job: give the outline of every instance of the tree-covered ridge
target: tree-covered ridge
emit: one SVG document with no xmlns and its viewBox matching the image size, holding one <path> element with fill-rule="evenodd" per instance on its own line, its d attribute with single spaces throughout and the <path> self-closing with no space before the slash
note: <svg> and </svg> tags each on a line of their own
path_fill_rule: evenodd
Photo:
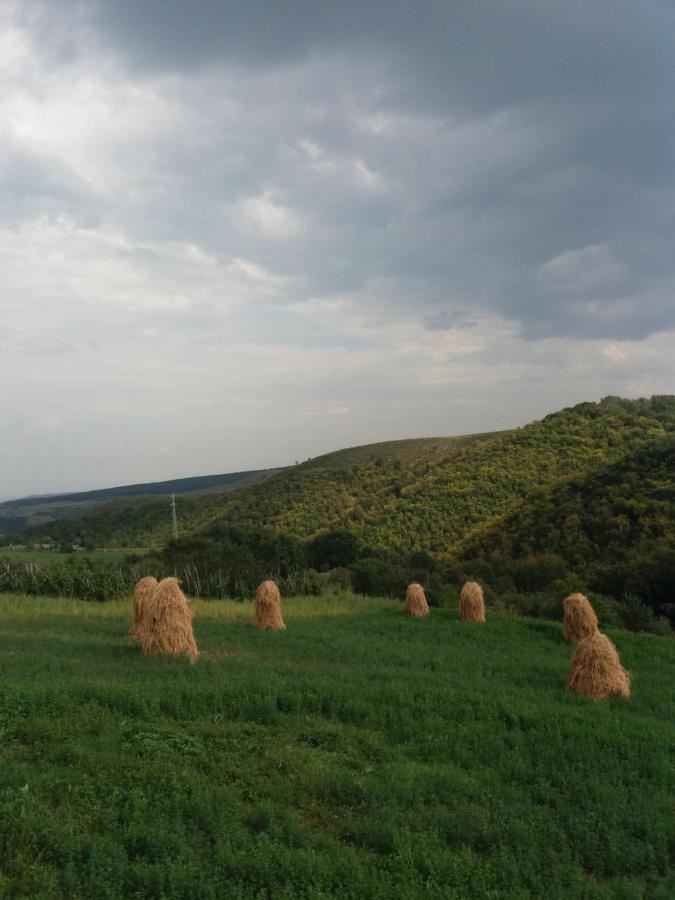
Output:
<svg viewBox="0 0 675 900">
<path fill-rule="evenodd" d="M 375 463 L 379 466 L 394 464 L 406 465 L 410 467 L 440 459 L 455 451 L 464 444 L 472 443 L 477 440 L 493 436 L 493 433 L 477 434 L 449 437 L 416 438 L 388 441 L 342 449 L 325 454 L 307 461 L 305 468 L 348 468 L 358 465 Z"/>
<path fill-rule="evenodd" d="M 62 538 L 71 533 L 75 534 L 79 528 L 91 533 L 97 528 L 106 527 L 105 535 L 110 534 L 110 520 L 123 521 L 128 516 L 128 538 L 133 536 L 153 540 L 158 536 L 167 537 L 164 507 L 171 492 L 186 498 L 186 511 L 192 508 L 190 499 L 214 492 L 219 496 L 232 489 L 238 489 L 262 482 L 284 469 L 249 470 L 248 471 L 210 476 L 197 476 L 160 482 L 136 484 L 70 494 L 30 497 L 0 503 L 0 535 L 21 531 L 25 531 L 63 519 L 78 518 L 78 525 L 52 530 Z M 106 504 L 106 510 L 99 516 L 95 514 L 81 523 L 80 517 L 89 515 L 101 504 Z M 113 501 L 121 501 L 117 507 Z"/>
<path fill-rule="evenodd" d="M 533 493 L 552 486 L 562 479 L 583 475 L 663 438 L 675 428 L 675 397 L 662 397 L 632 401 L 609 397 L 599 403 L 585 403 L 563 410 L 515 431 L 503 433 L 465 448 L 451 458 L 431 467 L 425 475 L 402 489 L 399 497 L 392 497 L 381 515 L 367 518 L 355 527 L 363 542 L 371 546 L 395 546 L 441 553 L 451 550 L 466 534 L 483 523 L 503 517 L 528 504 Z"/>
<path fill-rule="evenodd" d="M 609 397 L 599 403 L 585 403 L 554 414 L 515 431 L 455 441 L 439 452 L 440 442 L 433 442 L 433 454 L 408 456 L 372 456 L 350 467 L 334 464 L 339 455 L 329 455 L 284 474 L 253 490 L 231 494 L 217 519 L 239 527 L 270 527 L 301 537 L 310 537 L 323 530 L 347 526 L 366 546 L 447 553 L 473 528 L 508 514 L 527 502 L 533 492 L 553 486 L 562 479 L 583 474 L 661 438 L 675 427 L 675 398 L 630 401 Z"/>
<path fill-rule="evenodd" d="M 598 403 L 581 403 L 514 431 L 486 435 L 408 440 L 348 449 L 313 459 L 252 486 L 223 493 L 178 498 L 180 534 L 196 533 L 219 525 L 247 530 L 264 528 L 306 539 L 335 528 L 347 528 L 367 547 L 448 555 L 471 533 L 526 508 L 541 495 L 569 479 L 582 479 L 660 441 L 675 429 L 675 396 L 630 401 L 610 396 Z M 88 541 L 107 546 L 158 545 L 170 538 L 170 516 L 167 501 L 148 498 L 105 504 L 87 515 L 34 532 L 61 540 Z"/>
<path fill-rule="evenodd" d="M 246 491 L 234 492 L 219 509 L 212 503 L 213 523 L 221 522 L 243 528 L 266 527 L 289 533 L 297 537 L 309 538 L 325 530 L 345 526 L 359 533 L 362 522 L 383 514 L 392 502 L 407 488 L 425 477 L 435 466 L 444 465 L 465 448 L 485 440 L 483 434 L 457 437 L 417 439 L 371 445 L 336 452 L 314 459 L 259 486 Z"/>
<path fill-rule="evenodd" d="M 257 529 L 264 525 L 305 537 L 339 525 L 353 512 L 357 517 L 360 510 L 383 509 L 392 492 L 426 472 L 435 460 L 484 436 L 470 436 L 411 439 L 374 444 L 332 452 L 276 474 L 261 473 L 260 482 L 229 486 L 224 490 L 201 496 L 191 495 L 177 498 L 179 529 L 182 535 L 222 523 Z M 166 498 L 141 497 L 108 502 L 72 520 L 53 523 L 26 531 L 26 537 L 33 539 L 49 538 L 79 543 L 90 542 L 107 546 L 148 546 L 162 544 L 171 537 L 171 522 Z"/>
<path fill-rule="evenodd" d="M 542 577 L 545 569 L 557 565 L 555 556 L 595 591 L 617 596 L 632 594 L 640 597 L 659 613 L 672 616 L 675 606 L 675 435 L 670 435 L 637 448 L 616 462 L 598 467 L 585 476 L 568 478 L 551 490 L 541 490 L 514 513 L 499 521 L 477 529 L 466 537 L 456 552 L 456 557 L 465 561 L 479 560 L 491 570 L 514 575 L 524 588 L 535 586 L 526 582 Z"/>
</svg>

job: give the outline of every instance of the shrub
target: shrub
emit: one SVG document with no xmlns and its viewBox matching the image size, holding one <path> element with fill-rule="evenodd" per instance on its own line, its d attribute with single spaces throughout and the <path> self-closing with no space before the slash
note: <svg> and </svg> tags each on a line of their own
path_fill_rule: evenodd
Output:
<svg viewBox="0 0 675 900">
<path fill-rule="evenodd" d="M 359 555 L 360 545 L 355 535 L 344 529 L 337 529 L 317 536 L 308 544 L 308 551 L 311 564 L 318 570 L 327 570 L 339 567 L 347 567 L 355 561 Z"/>
</svg>

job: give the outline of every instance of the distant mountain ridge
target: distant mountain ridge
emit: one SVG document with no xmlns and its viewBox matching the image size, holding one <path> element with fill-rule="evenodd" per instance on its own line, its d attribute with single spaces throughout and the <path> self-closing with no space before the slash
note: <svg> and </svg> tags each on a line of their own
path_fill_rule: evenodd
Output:
<svg viewBox="0 0 675 900">
<path fill-rule="evenodd" d="M 42 503 L 46 500 L 65 502 L 77 502 L 100 501 L 136 496 L 148 496 L 162 494 L 195 492 L 237 482 L 257 474 L 260 470 L 250 470 L 241 472 L 204 476 L 195 476 L 149 483 L 139 483 L 108 488 L 78 492 L 38 495 L 12 500 L 12 506 L 27 506 Z"/>
<path fill-rule="evenodd" d="M 76 517 L 99 504 L 122 499 L 163 496 L 173 493 L 178 495 L 199 494 L 230 489 L 234 486 L 250 485 L 277 473 L 280 469 L 265 470 L 251 470 L 213 475 L 187 477 L 148 483 L 140 483 L 80 492 L 34 495 L 0 502 L 0 533 L 10 533 L 34 525 L 41 525 L 64 518 Z"/>
<path fill-rule="evenodd" d="M 219 528 L 268 529 L 306 539 L 335 528 L 348 529 L 368 548 L 423 552 L 450 558 L 471 535 L 492 531 L 495 535 L 519 510 L 524 512 L 571 479 L 591 484 L 595 473 L 629 456 L 639 467 L 641 455 L 675 431 L 675 396 L 657 396 L 633 401 L 614 396 L 566 408 L 516 430 L 495 433 L 393 441 L 336 451 L 291 468 L 237 481 L 216 492 L 183 495 L 177 504 L 181 535 L 217 532 Z M 36 529 L 36 537 L 94 542 L 102 546 L 150 546 L 162 544 L 172 535 L 165 499 L 133 497 L 104 503 L 77 518 Z"/>
</svg>

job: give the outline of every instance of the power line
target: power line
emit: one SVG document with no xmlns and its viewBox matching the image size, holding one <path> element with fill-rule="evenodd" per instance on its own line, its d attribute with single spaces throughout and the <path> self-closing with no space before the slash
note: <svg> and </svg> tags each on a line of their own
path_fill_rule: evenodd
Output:
<svg viewBox="0 0 675 900">
<path fill-rule="evenodd" d="M 171 495 L 172 518 L 173 538 L 176 539 L 178 538 L 178 527 L 177 523 L 176 506 L 175 495 L 173 492 Z"/>
</svg>

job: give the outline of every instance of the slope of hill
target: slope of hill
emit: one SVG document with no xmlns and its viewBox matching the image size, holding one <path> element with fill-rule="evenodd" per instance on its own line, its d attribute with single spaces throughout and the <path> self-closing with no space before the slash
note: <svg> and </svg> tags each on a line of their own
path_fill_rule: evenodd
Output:
<svg viewBox="0 0 675 900">
<path fill-rule="evenodd" d="M 485 436 L 473 436 L 413 439 L 374 444 L 332 452 L 287 470 L 268 470 L 256 476 L 257 482 L 233 484 L 229 489 L 242 501 L 232 506 L 223 495 L 223 491 L 202 496 L 186 495 L 180 497 L 177 502 L 180 531 L 184 534 L 223 521 L 224 515 L 236 525 L 246 527 L 275 527 L 303 535 L 341 524 L 354 504 L 354 495 L 360 496 L 367 506 L 382 510 L 391 492 L 392 484 L 407 483 L 424 473 L 433 462 Z M 143 497 L 120 500 L 103 504 L 74 520 L 60 522 L 27 531 L 27 537 L 74 541 L 89 541 L 108 546 L 131 546 L 160 544 L 171 537 L 171 524 L 165 499 Z M 276 514 L 290 511 L 297 502 L 299 515 L 296 529 L 288 529 L 285 521 L 274 522 Z"/>
<path fill-rule="evenodd" d="M 388 457 L 372 448 L 359 462 L 344 466 L 339 453 L 322 457 L 251 490 L 229 495 L 217 520 L 240 527 L 271 527 L 306 539 L 325 529 L 341 526 L 351 529 L 368 547 L 448 552 L 474 527 L 503 516 L 528 503 L 530 495 L 573 475 L 582 475 L 661 439 L 675 428 L 675 398 L 629 401 L 609 397 L 599 403 L 586 403 L 554 414 L 515 431 L 418 444 L 413 456 L 399 454 Z"/>
<path fill-rule="evenodd" d="M 363 544 L 375 548 L 428 551 L 441 556 L 449 554 L 476 528 L 493 524 L 527 506 L 533 498 L 570 478 L 585 478 L 602 466 L 611 465 L 662 440 L 675 429 L 675 397 L 664 396 L 632 401 L 609 396 L 598 403 L 581 403 L 514 431 L 449 438 L 433 438 L 377 444 L 331 453 L 270 477 L 262 483 L 224 493 L 181 499 L 179 510 L 182 534 L 224 525 L 244 529 L 269 528 L 305 539 L 332 528 L 345 527 L 357 535 Z M 84 537 L 107 546 L 162 542 L 170 536 L 170 522 L 164 501 L 140 499 L 102 506 L 81 518 L 37 532 L 71 540 Z"/>
<path fill-rule="evenodd" d="M 658 613 L 673 616 L 675 600 L 675 437 L 672 433 L 661 439 L 638 447 L 616 462 L 599 465 L 583 476 L 568 478 L 551 489 L 541 490 L 530 497 L 528 502 L 502 520 L 484 523 L 467 536 L 456 551 L 457 557 L 466 560 L 481 559 L 497 571 L 511 574 L 520 588 L 536 590 L 537 582 L 555 562 L 550 555 L 555 555 L 597 591 L 619 596 L 626 593 L 638 594 Z"/>
<path fill-rule="evenodd" d="M 167 496 L 171 493 L 196 496 L 214 491 L 221 493 L 226 490 L 255 484 L 282 470 L 254 470 L 216 475 L 183 478 L 151 483 L 142 483 L 75 493 L 24 497 L 0 503 L 0 534 L 6 534 L 61 519 L 79 516 L 97 505 L 115 500 L 143 497 Z"/>
<path fill-rule="evenodd" d="M 529 503 L 532 493 L 551 487 L 564 478 L 591 472 L 599 465 L 611 463 L 662 438 L 675 428 L 675 398 L 634 401 L 607 398 L 599 403 L 585 403 L 556 413 L 513 432 L 504 433 L 466 448 L 452 459 L 431 467 L 424 476 L 401 490 L 400 497 L 392 496 L 381 515 L 369 516 L 355 528 L 369 546 L 398 546 L 443 553 L 455 546 L 470 530 L 484 522 L 503 517 Z"/>
<path fill-rule="evenodd" d="M 219 508 L 209 500 L 211 524 L 223 523 L 243 528 L 269 527 L 302 538 L 311 537 L 324 530 L 339 527 L 347 527 L 360 534 L 366 521 L 382 516 L 396 499 L 425 479 L 434 470 L 453 465 L 454 460 L 469 449 L 491 439 L 491 435 L 478 434 L 455 437 L 430 438 L 374 444 L 331 453 L 308 462 L 268 482 L 245 492 L 236 492 Z"/>
</svg>

